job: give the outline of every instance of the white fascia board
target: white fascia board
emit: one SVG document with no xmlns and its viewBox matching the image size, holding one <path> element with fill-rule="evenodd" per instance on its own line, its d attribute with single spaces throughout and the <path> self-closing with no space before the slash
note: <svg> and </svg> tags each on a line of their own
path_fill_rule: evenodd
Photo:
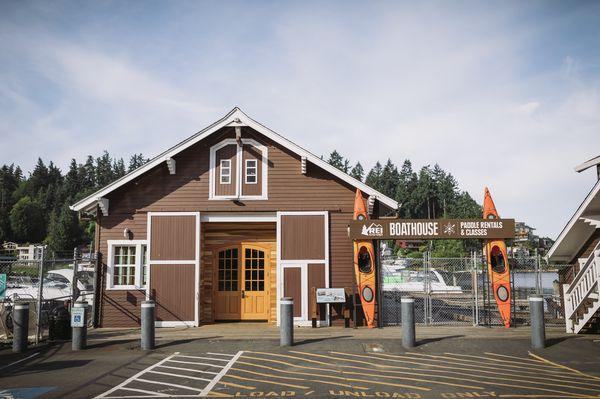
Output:
<svg viewBox="0 0 600 399">
<path fill-rule="evenodd" d="M 374 197 L 395 211 L 399 206 L 398 202 L 375 190 L 358 180 L 329 164 L 320 158 L 249 117 L 242 111 L 236 107 L 221 119 L 182 142 L 159 155 L 144 165 L 70 207 L 73 211 L 80 211 L 96 201 L 96 198 L 103 196 L 131 181 L 180 152 L 188 148 L 223 127 L 230 126 L 248 126 L 286 148 L 291 150 L 301 157 L 305 157 L 309 161 L 365 193 Z"/>
<path fill-rule="evenodd" d="M 593 166 L 600 164 L 600 156 L 597 156 L 575 167 L 574 170 L 579 173 Z"/>
<path fill-rule="evenodd" d="M 578 208 L 567 224 L 563 229 L 559 235 L 557 239 L 549 250 L 547 255 L 548 259 L 552 258 L 562 242 L 572 229 L 574 227 L 575 223 L 579 221 L 582 215 L 600 190 L 600 180 L 596 182 L 596 183 L 582 203 Z"/>
</svg>

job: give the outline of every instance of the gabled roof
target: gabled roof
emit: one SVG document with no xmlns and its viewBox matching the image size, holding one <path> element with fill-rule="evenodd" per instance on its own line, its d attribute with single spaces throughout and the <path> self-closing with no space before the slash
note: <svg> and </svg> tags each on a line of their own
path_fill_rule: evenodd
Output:
<svg viewBox="0 0 600 399">
<path fill-rule="evenodd" d="M 554 261 L 570 262 L 579 251 L 594 232 L 596 228 L 594 222 L 596 215 L 600 209 L 600 180 L 598 180 L 562 231 L 548 253 L 548 258 Z"/>
<path fill-rule="evenodd" d="M 575 171 L 579 173 L 589 168 L 600 164 L 600 156 L 598 156 L 588 160 L 581 164 L 575 167 Z"/>
<path fill-rule="evenodd" d="M 282 146 L 290 150 L 310 162 L 369 195 L 374 197 L 387 206 L 395 210 L 400 206 L 397 202 L 329 164 L 320 158 L 268 128 L 252 119 L 237 107 L 220 119 L 187 139 L 172 147 L 155 157 L 145 164 L 73 205 L 69 208 L 75 211 L 87 210 L 97 205 L 101 199 L 113 191 L 149 171 L 163 162 L 169 162 L 172 157 L 209 136 L 223 127 L 234 126 L 247 126 L 257 131 Z"/>
</svg>

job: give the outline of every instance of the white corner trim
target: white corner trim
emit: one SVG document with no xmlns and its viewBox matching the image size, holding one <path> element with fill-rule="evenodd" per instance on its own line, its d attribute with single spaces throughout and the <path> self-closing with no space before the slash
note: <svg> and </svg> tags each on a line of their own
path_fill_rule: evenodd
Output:
<svg viewBox="0 0 600 399">
<path fill-rule="evenodd" d="M 147 172 L 162 162 L 168 157 L 172 157 L 226 126 L 248 126 L 282 146 L 305 158 L 309 161 L 369 195 L 373 195 L 383 203 L 394 210 L 399 206 L 398 202 L 373 189 L 360 181 L 332 166 L 323 160 L 263 125 L 253 120 L 237 107 L 222 118 L 194 135 L 172 147 L 137 169 L 69 207 L 75 211 L 80 211 L 88 207 L 102 197 Z"/>
<path fill-rule="evenodd" d="M 103 216 L 108 216 L 109 212 L 109 199 L 101 197 L 103 198 L 97 198 L 98 204 Z"/>
<path fill-rule="evenodd" d="M 176 173 L 176 163 L 175 159 L 168 157 L 166 160 L 167 165 L 169 172 L 171 175 L 175 175 Z"/>
</svg>

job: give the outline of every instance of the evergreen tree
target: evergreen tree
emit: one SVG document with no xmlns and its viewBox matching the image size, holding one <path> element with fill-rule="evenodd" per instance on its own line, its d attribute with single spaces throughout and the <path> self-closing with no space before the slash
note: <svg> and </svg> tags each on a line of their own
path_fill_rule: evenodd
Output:
<svg viewBox="0 0 600 399">
<path fill-rule="evenodd" d="M 54 251 L 58 251 L 75 248 L 77 246 L 81 243 L 83 232 L 77 217 L 76 213 L 71 211 L 66 203 L 65 203 L 59 213 L 53 212 L 50 218 L 50 222 L 48 228 L 48 234 L 44 242 Z"/>
<path fill-rule="evenodd" d="M 348 173 L 350 163 L 349 160 L 345 160 L 343 156 L 340 155 L 337 151 L 338 150 L 334 150 L 330 155 L 329 159 L 326 161 L 330 164 L 338 169 L 343 171 L 346 173 Z"/>
<path fill-rule="evenodd" d="M 417 175 L 413 170 L 411 161 L 406 158 L 399 173 L 399 183 L 396 192 L 396 199 L 401 205 L 399 211 L 399 216 L 406 218 L 416 217 L 414 209 L 416 208 L 414 194 L 418 181 Z"/>
<path fill-rule="evenodd" d="M 115 160 L 113 168 L 113 179 L 117 179 L 123 176 L 127 173 L 126 171 L 124 162 L 122 158 L 118 159 L 120 160 Z"/>
<path fill-rule="evenodd" d="M 142 166 L 149 161 L 148 160 L 147 158 L 144 158 L 143 154 L 139 153 L 140 154 L 135 154 L 130 157 L 128 168 L 128 172 L 130 172 Z"/>
<path fill-rule="evenodd" d="M 378 161 L 375 166 L 369 171 L 365 180 L 365 183 L 372 188 L 379 191 L 380 187 L 380 182 L 382 171 L 382 167 L 381 165 Z"/>
<path fill-rule="evenodd" d="M 114 181 L 114 177 L 113 162 L 108 152 L 104 151 L 102 156 L 96 158 L 95 178 L 96 188 L 104 187 Z"/>
<path fill-rule="evenodd" d="M 362 181 L 364 176 L 364 170 L 360 162 L 357 162 L 350 172 L 350 175 L 360 181 Z"/>
<path fill-rule="evenodd" d="M 26 195 L 18 201 L 12 208 L 9 215 L 11 230 L 16 241 L 24 242 L 41 242 L 44 238 L 46 234 L 46 222 L 44 216 L 44 211 L 41 205 Z"/>
<path fill-rule="evenodd" d="M 389 197 L 394 198 L 396 197 L 396 193 L 400 180 L 399 173 L 396 166 L 392 162 L 389 158 L 382 170 L 379 180 L 379 191 Z"/>
<path fill-rule="evenodd" d="M 83 186 L 91 190 L 95 189 L 98 186 L 96 182 L 96 170 L 94 162 L 94 158 L 89 154 L 85 163 L 80 170 L 81 179 Z"/>
</svg>

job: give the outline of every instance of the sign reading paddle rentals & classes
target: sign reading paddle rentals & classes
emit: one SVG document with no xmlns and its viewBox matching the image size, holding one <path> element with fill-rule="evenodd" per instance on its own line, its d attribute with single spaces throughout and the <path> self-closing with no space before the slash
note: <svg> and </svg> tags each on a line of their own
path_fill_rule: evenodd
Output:
<svg viewBox="0 0 600 399">
<path fill-rule="evenodd" d="M 420 239 L 424 240 L 439 239 L 500 239 L 515 238 L 515 219 L 389 219 L 372 219 L 361 221 L 350 221 L 349 236 L 353 240 L 362 239 L 396 239 L 401 240 Z"/>
</svg>

